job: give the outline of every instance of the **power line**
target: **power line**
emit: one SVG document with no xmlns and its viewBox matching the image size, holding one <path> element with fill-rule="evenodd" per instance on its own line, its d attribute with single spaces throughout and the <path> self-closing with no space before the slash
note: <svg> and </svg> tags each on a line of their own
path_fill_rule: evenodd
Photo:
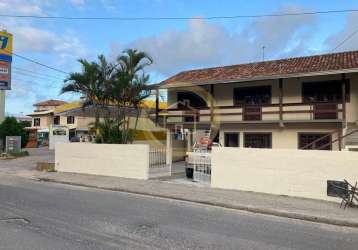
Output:
<svg viewBox="0 0 358 250">
<path fill-rule="evenodd" d="M 37 78 L 42 80 L 51 81 L 60 81 L 58 80 L 52 79 L 48 77 L 45 77 L 37 75 L 30 73 L 18 71 L 17 70 L 12 72 L 12 73 L 19 75 L 20 75 L 28 77 Z"/>
<path fill-rule="evenodd" d="M 29 58 L 22 55 L 20 55 L 12 51 L 11 51 L 4 49 L 2 49 L 12 55 L 22 59 L 30 62 L 47 68 L 58 72 L 64 74 L 69 75 L 69 73 L 64 71 L 51 66 L 45 64 L 34 60 L 34 59 Z"/>
<path fill-rule="evenodd" d="M 34 60 L 30 58 L 17 54 L 13 52 L 12 51 L 12 55 L 13 55 L 24 60 L 34 63 L 47 68 L 58 72 L 61 73 L 66 74 L 66 75 L 70 73 L 64 71 L 45 64 Z"/>
<path fill-rule="evenodd" d="M 161 20 L 204 20 L 227 19 L 255 18 L 272 17 L 298 16 L 307 15 L 329 14 L 342 13 L 347 13 L 358 12 L 358 9 L 345 9 L 343 10 L 336 10 L 320 11 L 302 12 L 282 13 L 272 14 L 250 15 L 244 15 L 222 16 L 196 17 L 164 17 L 166 16 L 160 17 L 103 17 L 105 16 L 99 17 L 85 17 L 63 16 L 51 16 L 29 15 L 18 15 L 4 14 L 0 14 L 0 17 L 15 18 L 24 18 L 41 19 L 64 20 L 91 20 L 128 21 L 143 21 L 154 20 L 152 21 Z"/>
<path fill-rule="evenodd" d="M 350 34 L 341 42 L 333 49 L 330 51 L 333 52 L 343 45 L 344 44 L 354 36 L 358 33 L 358 29 L 357 29 Z"/>
<path fill-rule="evenodd" d="M 21 68 L 14 66 L 12 66 L 12 68 L 18 71 L 23 72 L 28 74 L 32 74 L 36 76 L 38 75 L 39 76 L 44 77 L 51 78 L 59 80 L 65 80 L 62 78 L 51 75 L 46 74 L 33 71 L 27 69 Z"/>
</svg>

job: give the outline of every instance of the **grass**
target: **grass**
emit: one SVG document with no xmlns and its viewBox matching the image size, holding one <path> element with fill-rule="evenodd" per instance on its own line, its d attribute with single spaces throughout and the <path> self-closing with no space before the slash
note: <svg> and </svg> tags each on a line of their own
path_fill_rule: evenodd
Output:
<svg viewBox="0 0 358 250">
<path fill-rule="evenodd" d="M 8 152 L 9 155 L 17 158 L 20 157 L 22 157 L 29 156 L 29 155 L 28 151 L 24 150 L 25 151 L 18 151 Z"/>
</svg>

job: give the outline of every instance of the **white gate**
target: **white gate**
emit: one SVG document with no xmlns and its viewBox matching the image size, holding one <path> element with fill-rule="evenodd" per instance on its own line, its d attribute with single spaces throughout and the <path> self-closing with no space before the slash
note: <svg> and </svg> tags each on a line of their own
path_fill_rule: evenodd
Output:
<svg viewBox="0 0 358 250">
<path fill-rule="evenodd" d="M 159 177 L 170 176 L 171 174 L 171 165 L 167 164 L 166 153 L 166 148 L 151 148 L 149 154 L 149 178 L 155 178 Z"/>
<path fill-rule="evenodd" d="M 189 156 L 192 159 L 188 160 L 193 164 L 193 180 L 197 182 L 208 183 L 212 182 L 211 181 L 211 153 L 206 151 L 200 151 L 196 152 L 191 152 Z"/>
</svg>

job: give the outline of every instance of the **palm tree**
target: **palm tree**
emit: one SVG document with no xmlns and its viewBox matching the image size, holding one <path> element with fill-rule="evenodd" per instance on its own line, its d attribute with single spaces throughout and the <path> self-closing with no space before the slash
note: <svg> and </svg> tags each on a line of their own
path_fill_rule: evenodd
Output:
<svg viewBox="0 0 358 250">
<path fill-rule="evenodd" d="M 124 50 L 122 55 L 117 58 L 116 64 L 109 63 L 103 55 L 98 56 L 98 62 L 89 62 L 85 60 L 79 60 L 82 66 L 82 72 L 78 73 L 73 73 L 65 80 L 65 84 L 60 93 L 65 93 L 69 92 L 80 93 L 85 99 L 83 104 L 83 108 L 90 105 L 94 107 L 96 120 L 95 125 L 96 131 L 104 135 L 100 137 L 102 142 L 114 143 L 114 141 L 124 143 L 131 141 L 129 122 L 130 114 L 133 109 L 136 111 L 136 117 L 134 130 L 136 130 L 141 108 L 142 101 L 150 95 L 150 90 L 147 84 L 149 80 L 149 75 L 145 74 L 144 68 L 152 64 L 152 60 L 145 52 L 141 52 L 132 49 Z M 116 104 L 117 116 L 114 120 L 111 116 L 110 118 L 111 111 L 108 109 L 108 115 L 103 122 L 100 122 L 100 112 L 106 110 L 110 104 Z M 119 140 L 113 139 L 114 136 L 121 137 Z"/>
<path fill-rule="evenodd" d="M 74 93 L 78 93 L 82 95 L 85 99 L 82 105 L 83 109 L 91 105 L 94 109 L 96 122 L 95 123 L 95 128 L 99 122 L 100 112 L 100 107 L 103 108 L 108 104 L 108 93 L 106 90 L 113 72 L 114 68 L 112 64 L 108 63 L 103 55 L 98 56 L 99 63 L 95 62 L 88 62 L 87 60 L 81 59 L 79 61 L 82 66 L 82 72 L 71 73 L 69 77 L 65 80 L 65 84 L 61 90 L 61 94 L 70 92 Z"/>
<path fill-rule="evenodd" d="M 113 83 L 114 91 L 111 92 L 112 96 L 112 100 L 116 103 L 119 111 L 119 120 L 123 121 L 122 125 L 123 131 L 123 143 L 127 143 L 132 140 L 129 136 L 130 129 L 129 124 L 129 117 L 127 114 L 127 108 L 136 110 L 136 117 L 134 130 L 136 130 L 141 109 L 140 103 L 150 95 L 150 90 L 147 84 L 149 80 L 149 75 L 145 74 L 144 68 L 152 64 L 153 62 L 152 58 L 146 53 L 131 49 L 128 49 L 124 51 L 122 55 L 117 58 L 116 73 L 116 79 Z"/>
</svg>

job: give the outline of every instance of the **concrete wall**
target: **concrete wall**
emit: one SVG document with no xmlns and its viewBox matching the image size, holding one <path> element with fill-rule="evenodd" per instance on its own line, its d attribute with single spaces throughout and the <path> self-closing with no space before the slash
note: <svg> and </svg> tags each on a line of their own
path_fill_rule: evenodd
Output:
<svg viewBox="0 0 358 250">
<path fill-rule="evenodd" d="M 61 143 L 56 145 L 55 158 L 56 170 L 64 172 L 83 173 L 88 174 L 110 176 L 140 179 L 148 179 L 149 159 L 149 145 L 144 145 L 134 144 L 130 145 L 126 144 L 98 144 L 76 143 Z"/>
<path fill-rule="evenodd" d="M 346 179 L 350 182 L 355 183 L 358 179 L 358 153 L 354 152 L 342 151 L 285 150 L 285 149 L 276 150 L 266 149 L 247 149 L 215 147 L 212 152 L 212 170 L 211 183 L 212 187 L 228 189 L 236 189 L 241 190 L 293 196 L 336 201 L 340 201 L 339 199 L 326 196 L 327 180 L 341 180 Z"/>
</svg>

